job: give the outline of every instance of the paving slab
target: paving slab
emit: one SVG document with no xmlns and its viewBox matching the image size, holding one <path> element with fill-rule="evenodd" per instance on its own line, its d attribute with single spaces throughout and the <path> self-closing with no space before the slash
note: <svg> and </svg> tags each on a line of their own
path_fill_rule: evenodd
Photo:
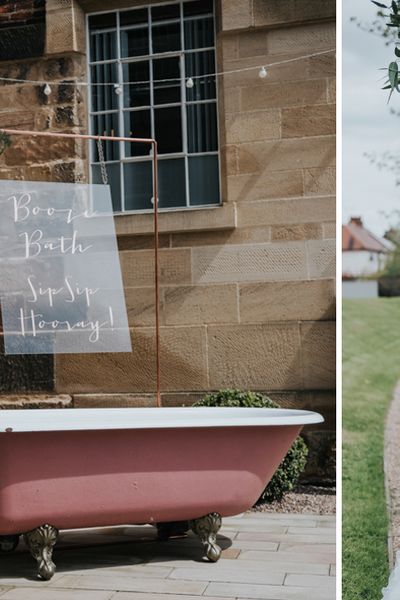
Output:
<svg viewBox="0 0 400 600">
<path fill-rule="evenodd" d="M 201 543 L 193 534 L 165 542 L 158 542 L 155 528 L 150 526 L 130 526 L 61 532 L 60 541 L 53 553 L 58 572 L 49 583 L 36 580 L 36 565 L 22 542 L 16 553 L 0 556 L 0 598 L 6 600 L 182 600 L 316 600 L 335 600 L 335 518 L 312 515 L 249 513 L 224 520 L 218 540 L 223 549 L 221 560 L 213 564 L 203 560 Z"/>
<path fill-rule="evenodd" d="M 335 598 L 335 592 L 326 588 L 299 587 L 244 584 L 211 583 L 207 589 L 207 593 L 204 595 L 226 596 L 234 598 L 242 598 L 260 600 L 331 600 Z"/>
<path fill-rule="evenodd" d="M 70 589 L 59 589 L 55 590 L 51 589 L 40 589 L 29 587 L 31 588 L 16 588 L 9 591 L 1 598 L 5 600 L 86 600 L 110 600 L 114 596 L 113 592 L 93 590 L 74 590 L 72 593 Z"/>
<path fill-rule="evenodd" d="M 297 552 L 284 553 L 280 551 L 275 553 L 268 552 L 260 550 L 246 550 L 242 551 L 238 557 L 238 560 L 251 561 L 264 561 L 270 563 L 279 557 L 279 561 L 297 562 L 301 564 L 334 564 L 336 561 L 336 554 L 332 552 L 328 553 L 321 552 L 310 547 L 308 551 L 306 552 L 300 550 Z"/>
</svg>

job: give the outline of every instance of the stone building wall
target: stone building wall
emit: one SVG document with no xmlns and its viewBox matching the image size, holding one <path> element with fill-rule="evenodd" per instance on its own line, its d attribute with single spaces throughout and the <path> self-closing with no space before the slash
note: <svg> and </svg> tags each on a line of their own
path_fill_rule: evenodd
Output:
<svg viewBox="0 0 400 600">
<path fill-rule="evenodd" d="M 0 0 L 0 60 L 9 60 L 28 57 L 41 56 L 44 50 L 45 32 L 45 0 L 16 0 L 12 1 Z"/>
<path fill-rule="evenodd" d="M 263 80 L 252 70 L 220 77 L 219 110 L 223 206 L 211 209 L 161 214 L 161 294 L 162 398 L 165 405 L 190 404 L 209 390 L 231 387 L 264 391 L 285 406 L 320 410 L 327 423 L 308 429 L 306 435 L 312 450 L 309 478 L 333 478 L 332 454 L 335 424 L 335 330 L 334 291 L 335 223 L 335 58 L 333 53 L 271 67 Z M 152 215 L 117 216 L 116 221 L 133 347 L 133 354 L 78 355 L 74 356 L 0 358 L 7 366 L 0 378 L 4 406 L 21 405 L 18 391 L 47 393 L 47 399 L 26 395 L 27 405 L 120 406 L 153 405 L 155 383 Z M 86 78 L 84 12 L 111 8 L 106 0 L 47 0 L 46 31 L 41 58 L 29 56 L 0 63 L 0 76 L 59 81 L 47 98 L 41 86 L 0 85 L 0 126 L 57 131 L 87 131 L 85 89 L 64 83 Z M 327 0 L 316 3 L 295 0 L 217 0 L 217 40 L 218 70 L 223 71 L 278 62 L 335 47 L 335 1 Z M 0 159 L 0 178 L 62 181 L 86 181 L 87 174 L 85 143 L 66 140 L 13 138 L 13 144 Z M 122 0 L 112 5 L 125 7 L 144 4 L 135 0 Z M 39 360 L 40 381 L 31 378 Z M 3 31 L 11 32 L 2 19 Z"/>
</svg>

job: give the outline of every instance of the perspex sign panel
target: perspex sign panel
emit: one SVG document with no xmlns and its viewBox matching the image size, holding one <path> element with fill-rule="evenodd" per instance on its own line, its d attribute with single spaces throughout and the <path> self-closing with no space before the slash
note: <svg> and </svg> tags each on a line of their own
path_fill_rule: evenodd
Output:
<svg viewBox="0 0 400 600">
<path fill-rule="evenodd" d="M 0 186 L 0 285 L 1 305 L 6 354 L 131 352 L 131 345 L 115 231 L 109 186 L 17 181 L 1 181 Z"/>
</svg>

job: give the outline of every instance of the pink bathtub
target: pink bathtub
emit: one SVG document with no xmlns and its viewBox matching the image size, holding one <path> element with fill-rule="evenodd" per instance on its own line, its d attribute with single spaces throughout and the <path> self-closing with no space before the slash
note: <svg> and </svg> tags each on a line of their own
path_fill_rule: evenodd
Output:
<svg viewBox="0 0 400 600">
<path fill-rule="evenodd" d="M 313 412 L 281 409 L 187 408 L 165 408 L 161 409 L 91 409 L 0 411 L 0 545 L 3 550 L 11 550 L 16 546 L 20 534 L 24 534 L 27 545 L 38 562 L 40 577 L 48 579 L 55 573 L 51 555 L 59 529 L 69 529 L 127 524 L 186 522 L 199 536 L 205 547 L 208 559 L 216 561 L 221 552 L 216 543 L 216 535 L 223 517 L 237 514 L 250 508 L 259 496 L 303 426 L 323 421 L 321 416 Z"/>
</svg>

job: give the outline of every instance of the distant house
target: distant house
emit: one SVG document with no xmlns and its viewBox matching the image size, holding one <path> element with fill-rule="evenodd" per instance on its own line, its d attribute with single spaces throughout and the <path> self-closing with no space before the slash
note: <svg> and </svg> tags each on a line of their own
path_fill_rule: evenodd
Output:
<svg viewBox="0 0 400 600">
<path fill-rule="evenodd" d="M 394 249 L 394 244 L 388 240 L 377 236 L 365 228 L 360 217 L 351 217 L 350 222 L 342 227 L 342 273 L 343 279 L 347 280 L 376 274 L 384 267 L 389 253 Z"/>
</svg>

